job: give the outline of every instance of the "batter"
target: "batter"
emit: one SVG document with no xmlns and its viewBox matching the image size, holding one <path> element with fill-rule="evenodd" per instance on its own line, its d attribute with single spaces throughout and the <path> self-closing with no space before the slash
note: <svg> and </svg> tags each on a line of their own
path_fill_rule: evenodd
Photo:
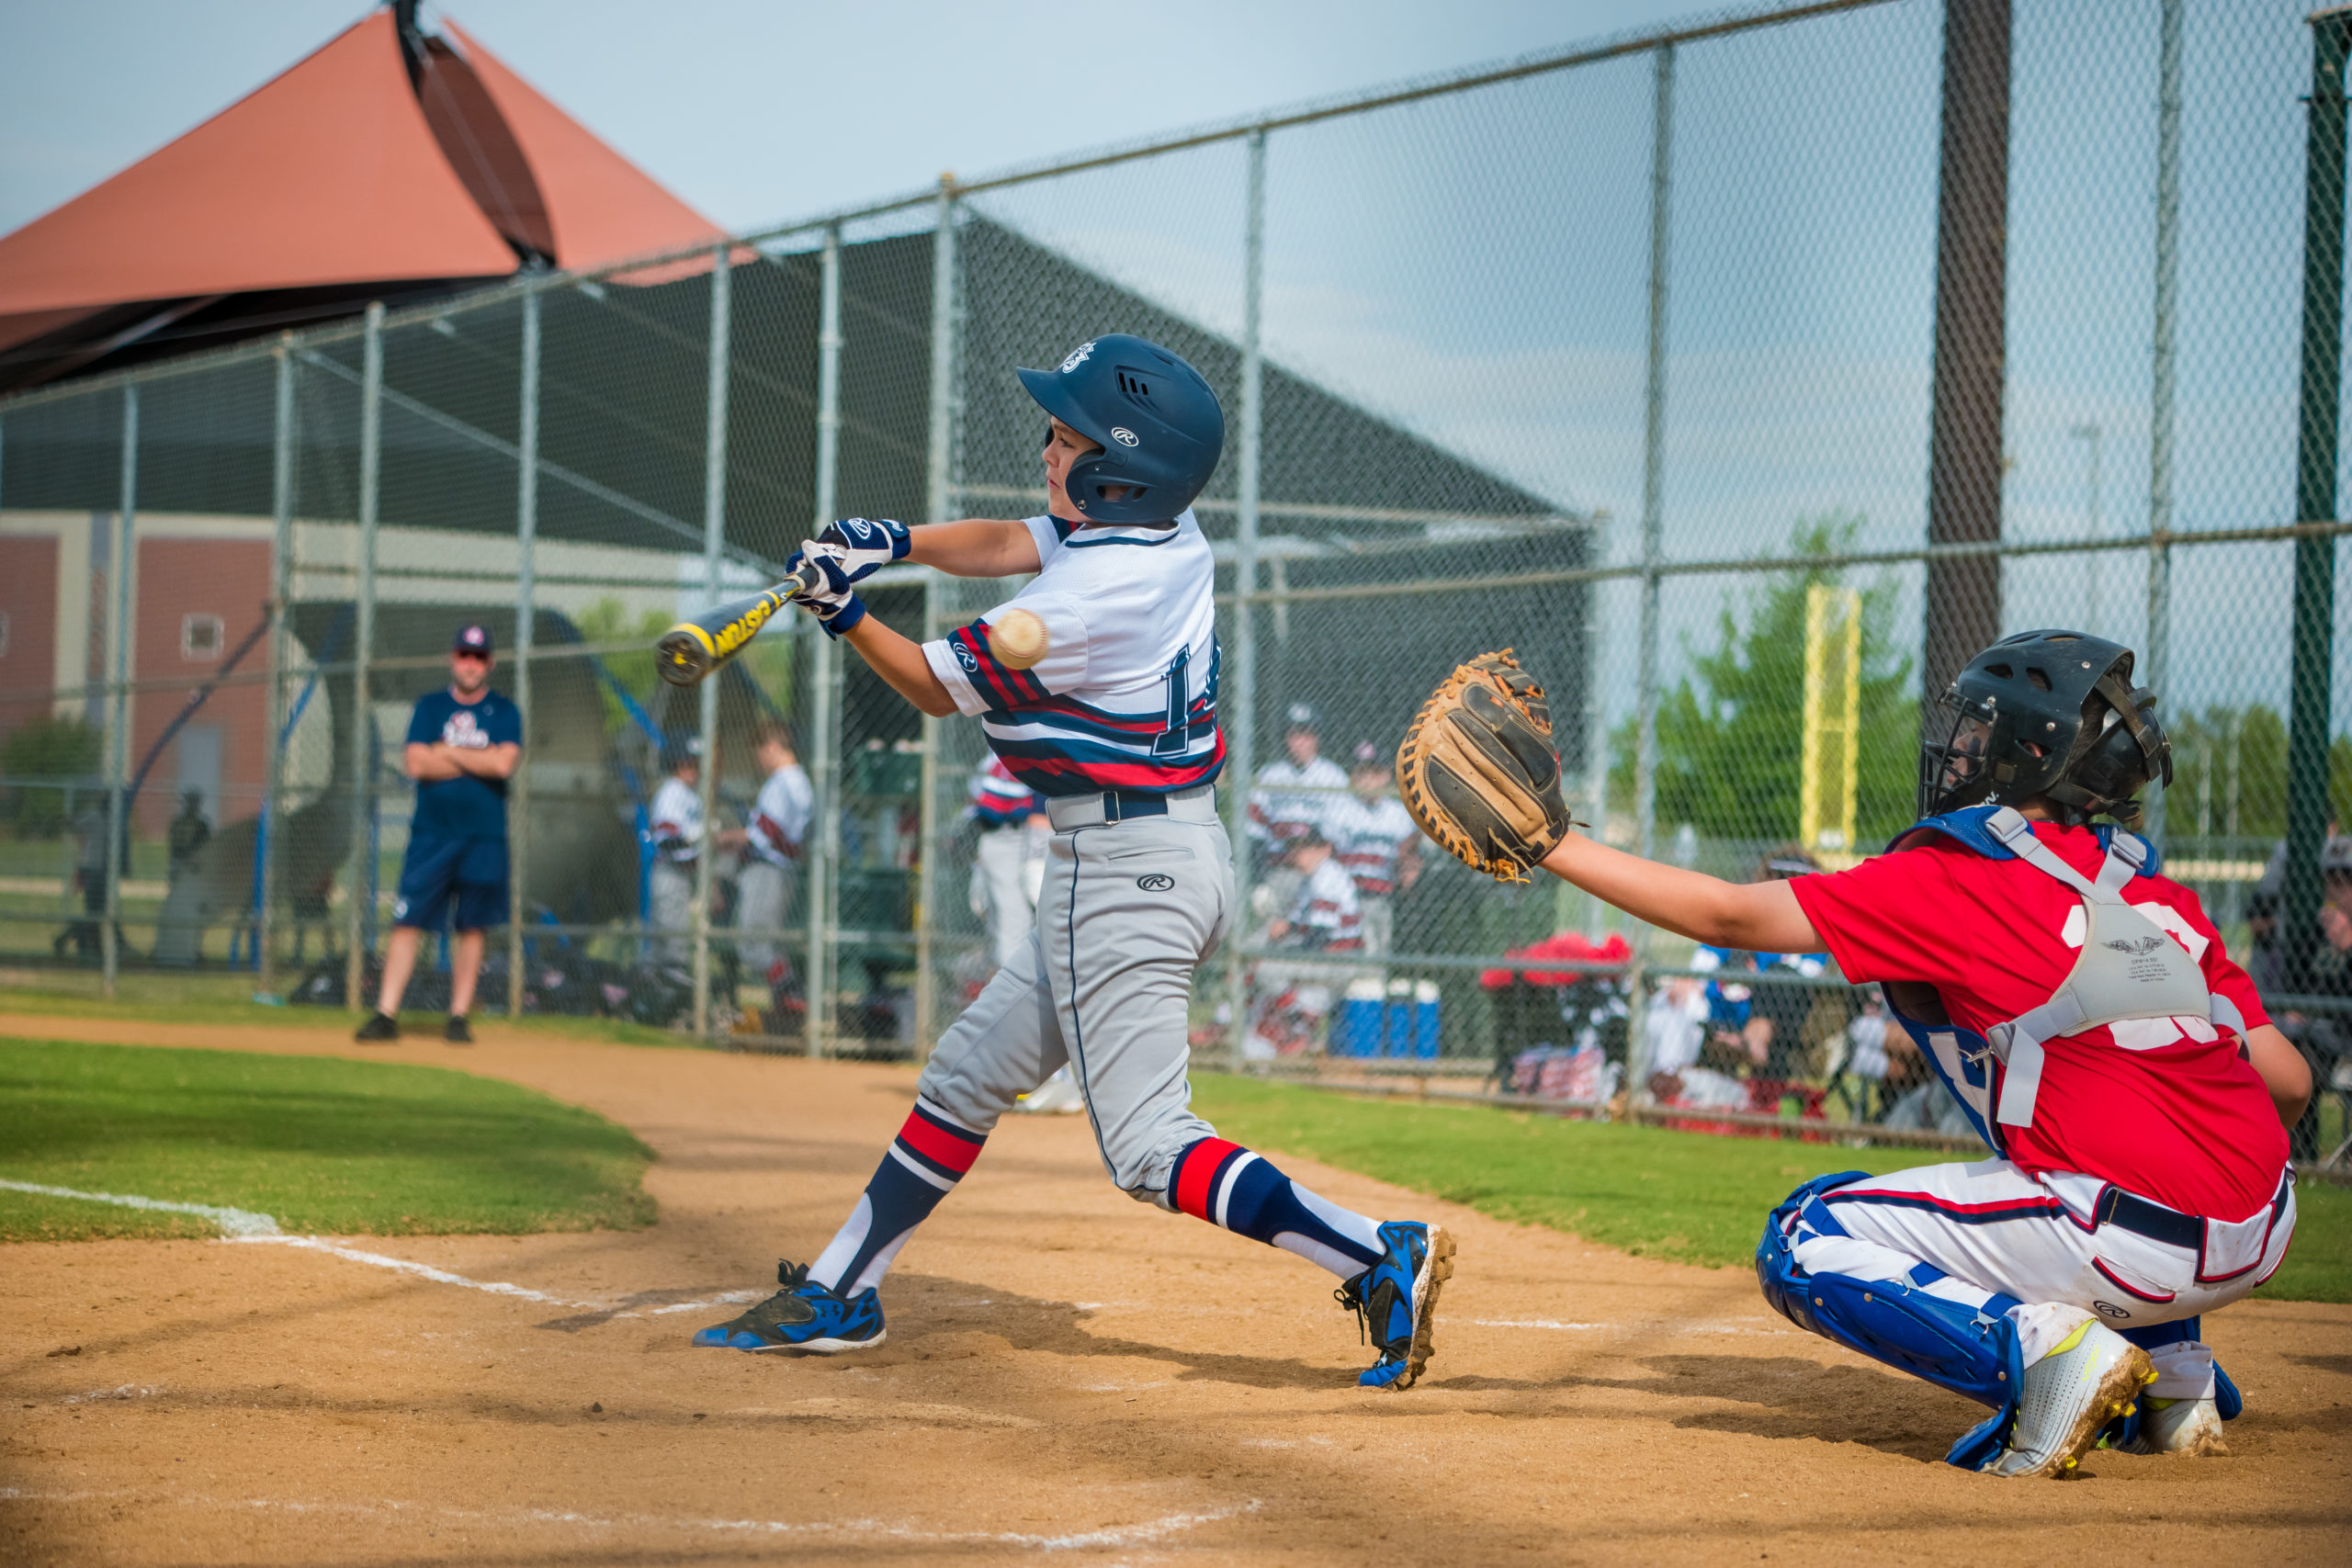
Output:
<svg viewBox="0 0 2352 1568">
<path fill-rule="evenodd" d="M 1261 1156 L 1221 1138 L 1189 1107 L 1187 1010 L 1193 974 L 1236 918 L 1230 850 L 1212 793 L 1227 752 L 1219 726 L 1211 549 L 1189 507 L 1214 472 L 1225 435 L 1221 409 L 1204 379 L 1176 355 L 1136 337 L 1109 333 L 1079 346 L 1053 371 L 1016 372 L 1049 418 L 1044 452 L 1048 513 L 1021 521 L 967 520 L 910 530 L 897 523 L 852 518 L 827 527 L 800 555 L 824 567 L 830 588 L 800 601 L 896 690 L 929 716 L 971 715 L 1012 777 L 1045 797 L 1054 834 L 1034 931 L 940 1041 L 920 1079 L 917 1104 L 846 1223 L 812 1264 L 779 1264 L 780 1292 L 734 1320 L 696 1333 L 695 1344 L 748 1350 L 844 1351 L 881 1343 L 885 1330 L 876 1286 L 917 1226 L 971 1168 L 1001 1114 L 1068 1063 L 1080 1089 L 1106 1172 L 1129 1195 L 1295 1252 L 1340 1277 L 1339 1299 L 1362 1317 L 1379 1353 L 1360 1383 L 1402 1390 L 1421 1374 L 1439 1285 L 1452 1273 L 1453 1238 L 1422 1222 L 1375 1222 L 1297 1186 Z M 869 615 L 854 584 L 899 559 L 971 578 L 1037 574 L 1012 601 L 940 639 L 918 646 Z M 1038 615 L 1049 634 L 1046 654 L 1029 668 L 1009 667 L 991 652 L 989 623 L 1015 606 Z"/>
</svg>

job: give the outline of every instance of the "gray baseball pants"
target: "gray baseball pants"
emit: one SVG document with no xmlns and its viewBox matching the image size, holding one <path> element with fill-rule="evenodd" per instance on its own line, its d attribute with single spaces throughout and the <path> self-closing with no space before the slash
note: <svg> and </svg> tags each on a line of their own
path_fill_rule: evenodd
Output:
<svg viewBox="0 0 2352 1568">
<path fill-rule="evenodd" d="M 792 973 L 787 953 L 775 932 L 785 926 L 795 879 L 794 869 L 763 859 L 752 858 L 739 875 L 736 924 L 740 931 L 761 933 L 740 941 L 738 955 L 744 976 L 757 984 L 774 984 Z"/>
<path fill-rule="evenodd" d="M 984 1134 L 1023 1095 L 1068 1062 L 1083 1098 L 1106 1171 L 1130 1196 L 1167 1207 L 1170 1168 L 1182 1149 L 1215 1130 L 1190 1110 L 1188 1007 L 1194 970 L 1222 941 L 1234 910 L 1230 850 L 1209 786 L 1169 798 L 1169 814 L 1107 822 L 1102 796 L 1052 801 L 1053 835 L 1035 930 L 941 1040 L 921 1078 L 919 1092 L 962 1124 Z"/>
</svg>

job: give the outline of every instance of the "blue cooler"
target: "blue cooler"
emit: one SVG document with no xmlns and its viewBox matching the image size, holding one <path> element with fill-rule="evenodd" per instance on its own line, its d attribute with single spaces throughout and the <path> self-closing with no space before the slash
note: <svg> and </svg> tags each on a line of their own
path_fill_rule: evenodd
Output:
<svg viewBox="0 0 2352 1568">
<path fill-rule="evenodd" d="M 1387 984 L 1384 1024 L 1383 1056 L 1394 1058 L 1408 1057 L 1413 1054 L 1414 1032 L 1412 981 L 1398 979 Z"/>
<path fill-rule="evenodd" d="M 1440 987 L 1436 982 L 1425 980 L 1417 984 L 1414 989 L 1414 1035 L 1413 1055 L 1421 1059 L 1434 1059 L 1440 1055 Z"/>
<path fill-rule="evenodd" d="M 1329 1055 L 1333 1056 L 1373 1057 L 1380 1055 L 1383 1028 L 1383 991 L 1377 980 L 1358 980 L 1349 984 L 1329 1031 Z"/>
</svg>

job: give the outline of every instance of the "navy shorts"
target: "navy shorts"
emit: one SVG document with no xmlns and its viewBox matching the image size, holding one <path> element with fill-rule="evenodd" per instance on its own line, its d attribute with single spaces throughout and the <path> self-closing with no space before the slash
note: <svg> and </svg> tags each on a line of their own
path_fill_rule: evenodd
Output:
<svg viewBox="0 0 2352 1568">
<path fill-rule="evenodd" d="M 437 931 L 447 921 L 461 931 L 505 924 L 509 914 L 508 847 L 503 838 L 412 839 L 404 857 L 394 910 L 394 924 Z"/>
</svg>

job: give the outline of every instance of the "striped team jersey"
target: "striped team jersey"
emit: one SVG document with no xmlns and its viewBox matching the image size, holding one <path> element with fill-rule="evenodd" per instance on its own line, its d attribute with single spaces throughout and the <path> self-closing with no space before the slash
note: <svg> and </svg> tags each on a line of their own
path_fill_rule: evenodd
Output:
<svg viewBox="0 0 2352 1568">
<path fill-rule="evenodd" d="M 1189 508 L 1171 526 L 1080 526 L 1044 515 L 1026 519 L 1042 563 L 1038 574 L 1008 603 L 922 648 L 931 669 L 963 713 L 981 717 L 986 740 L 1016 781 L 1046 796 L 1070 796 L 1114 789 L 1165 795 L 1213 782 L 1226 759 L 1216 711 L 1220 656 L 1214 627 L 1211 550 Z M 1012 670 L 991 652 L 989 623 L 1014 606 L 1035 614 L 1047 628 L 1048 652 L 1033 669 Z"/>
<path fill-rule="evenodd" d="M 1017 780 L 1001 759 L 992 756 L 985 766 L 974 773 L 968 787 L 970 801 L 967 814 L 982 827 L 992 828 L 1023 824 L 1029 816 L 1044 811 L 1044 803 L 1035 791 Z"/>
<path fill-rule="evenodd" d="M 1329 952 L 1361 952 L 1363 945 L 1360 906 L 1354 880 L 1335 854 L 1326 858 L 1302 884 L 1290 915 L 1294 941 L 1306 947 Z"/>
<path fill-rule="evenodd" d="M 1368 804 L 1351 793 L 1327 809 L 1323 828 L 1338 859 L 1352 875 L 1358 893 L 1366 896 L 1391 896 L 1396 892 L 1399 854 L 1403 845 L 1416 837 L 1419 830 L 1399 799 L 1385 795 Z"/>
</svg>

